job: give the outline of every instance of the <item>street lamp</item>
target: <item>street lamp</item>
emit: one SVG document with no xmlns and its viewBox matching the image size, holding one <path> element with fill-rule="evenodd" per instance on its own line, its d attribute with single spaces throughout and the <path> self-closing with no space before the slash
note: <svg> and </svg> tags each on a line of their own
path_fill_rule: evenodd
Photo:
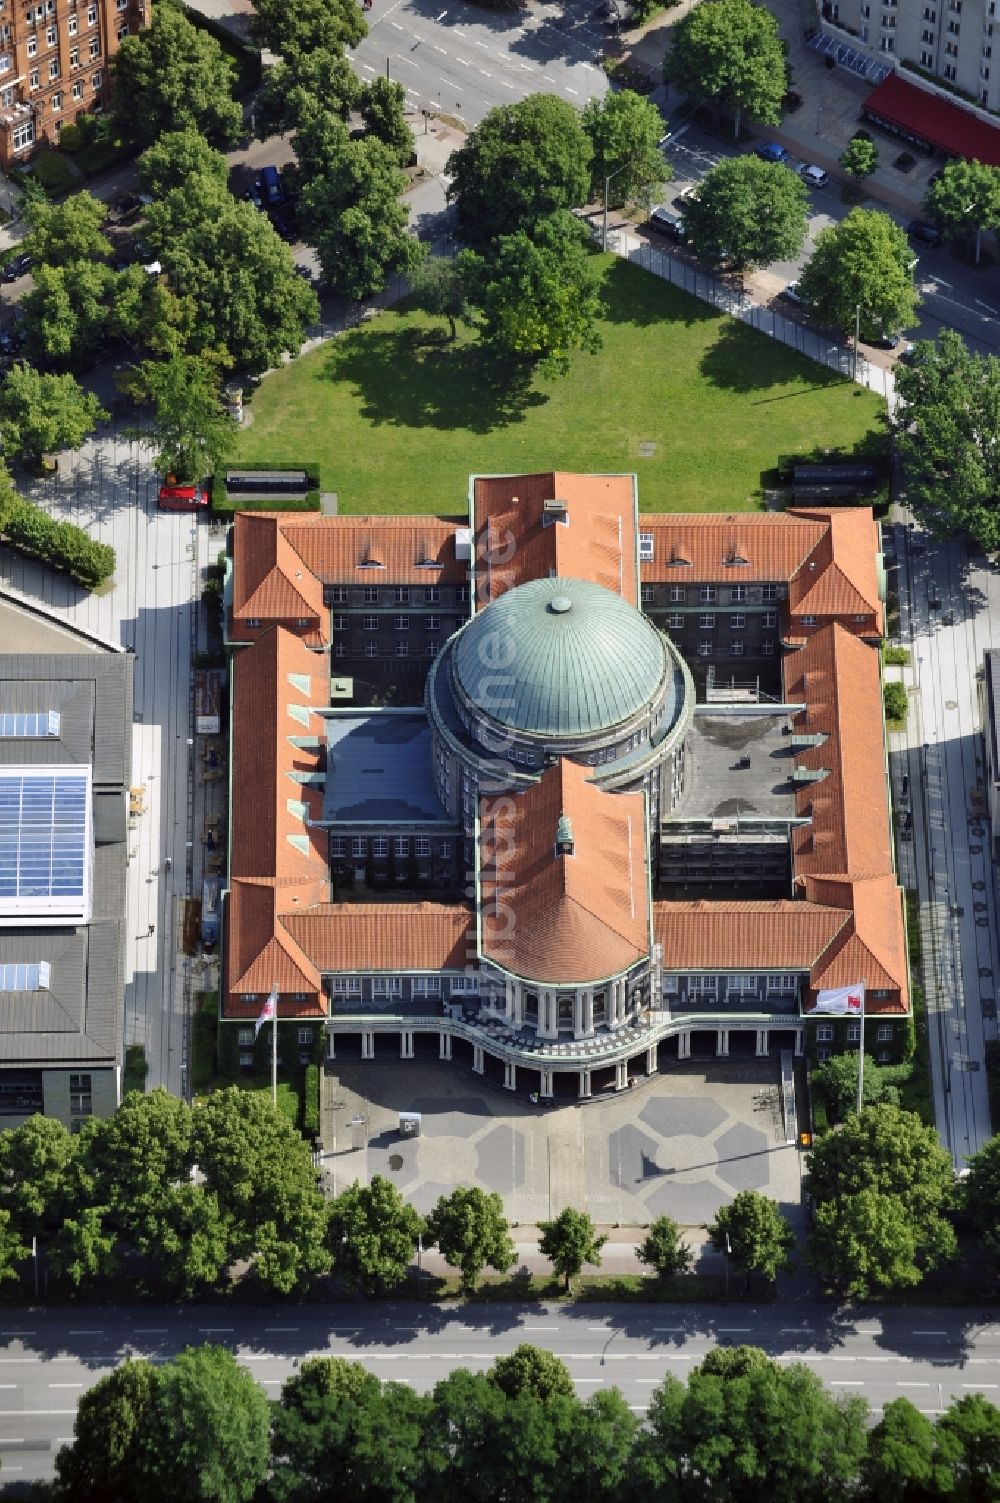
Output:
<svg viewBox="0 0 1000 1503">
<path fill-rule="evenodd" d="M 852 380 L 856 382 L 858 369 L 860 331 L 860 322 L 861 304 L 857 303 L 855 310 L 855 332 L 853 356 Z"/>
<path fill-rule="evenodd" d="M 980 263 L 982 228 L 978 223 L 976 227 L 975 250 L 975 263 L 978 267 Z M 976 206 L 973 202 L 963 207 L 962 214 L 970 214 Z"/>
<path fill-rule="evenodd" d="M 613 172 L 604 177 L 603 217 L 602 250 L 607 253 L 608 243 L 608 225 L 609 191 L 611 182 L 631 165 L 635 157 L 631 157 Z M 666 133 L 657 143 L 657 147 L 662 147 L 670 138 L 670 133 Z"/>
</svg>

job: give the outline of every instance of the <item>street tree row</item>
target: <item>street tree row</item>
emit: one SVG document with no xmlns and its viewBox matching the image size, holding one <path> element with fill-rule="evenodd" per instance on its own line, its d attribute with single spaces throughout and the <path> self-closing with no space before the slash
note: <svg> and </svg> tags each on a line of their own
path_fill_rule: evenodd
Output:
<svg viewBox="0 0 1000 1503">
<path fill-rule="evenodd" d="M 892 1399 L 870 1430 L 868 1403 L 859 1395 L 832 1396 L 805 1363 L 777 1364 L 756 1347 L 718 1347 L 689 1371 L 686 1383 L 670 1375 L 652 1390 L 644 1424 L 615 1387 L 579 1399 L 568 1367 L 550 1352 L 524 1344 L 479 1373 L 457 1368 L 423 1395 L 404 1382 L 382 1382 L 360 1364 L 336 1357 L 306 1358 L 273 1403 L 227 1349 L 205 1344 L 156 1366 L 145 1360 L 129 1360 L 81 1396 L 72 1441 L 58 1453 L 56 1481 L 36 1487 L 36 1503 L 312 1503 L 580 1503 L 819 1503 L 850 1498 L 861 1503 L 985 1503 L 995 1497 L 1000 1464 L 1000 1411 L 980 1393 L 967 1393 L 931 1419 L 906 1398 Z"/>
</svg>

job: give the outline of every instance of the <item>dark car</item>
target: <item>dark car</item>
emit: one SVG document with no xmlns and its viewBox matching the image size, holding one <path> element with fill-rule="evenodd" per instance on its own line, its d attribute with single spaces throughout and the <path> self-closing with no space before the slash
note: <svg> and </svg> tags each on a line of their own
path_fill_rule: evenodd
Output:
<svg viewBox="0 0 1000 1503">
<path fill-rule="evenodd" d="M 777 164 L 785 162 L 788 157 L 788 152 L 783 146 L 774 142 L 761 142 L 754 149 L 755 154 L 766 162 Z"/>
<path fill-rule="evenodd" d="M 940 245 L 944 238 L 943 230 L 938 226 L 927 221 L 919 220 L 913 220 L 907 226 L 906 233 L 910 239 L 932 247 Z"/>
<path fill-rule="evenodd" d="M 33 264 L 32 257 L 26 253 L 22 253 L 9 261 L 4 265 L 2 273 L 2 280 L 6 283 L 14 282 L 29 271 Z"/>
<path fill-rule="evenodd" d="M 18 351 L 20 344 L 20 340 L 16 333 L 6 330 L 0 330 L 0 355 L 9 357 L 14 355 Z"/>
</svg>

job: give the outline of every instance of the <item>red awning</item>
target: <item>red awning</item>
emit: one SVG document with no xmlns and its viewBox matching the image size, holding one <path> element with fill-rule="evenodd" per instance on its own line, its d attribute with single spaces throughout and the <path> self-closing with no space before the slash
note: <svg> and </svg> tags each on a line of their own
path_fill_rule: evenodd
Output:
<svg viewBox="0 0 1000 1503">
<path fill-rule="evenodd" d="M 984 123 L 958 103 L 952 103 L 905 81 L 898 73 L 892 73 L 864 101 L 863 112 L 957 157 L 975 159 L 992 166 L 1000 166 L 1000 128 Z"/>
</svg>

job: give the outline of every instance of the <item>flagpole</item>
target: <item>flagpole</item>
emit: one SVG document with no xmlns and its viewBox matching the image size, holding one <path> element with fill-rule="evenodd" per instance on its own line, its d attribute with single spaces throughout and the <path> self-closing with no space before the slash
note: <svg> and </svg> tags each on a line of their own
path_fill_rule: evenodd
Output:
<svg viewBox="0 0 1000 1503">
<path fill-rule="evenodd" d="M 277 1107 L 277 1037 L 278 1015 L 278 995 L 276 986 L 271 989 L 274 1000 L 274 1016 L 272 1026 L 272 1104 Z"/>
<path fill-rule="evenodd" d="M 857 1108 L 859 1116 L 863 1108 L 864 1066 L 865 1056 L 865 1009 L 867 981 L 863 979 L 861 985 L 860 1041 Z"/>
</svg>

